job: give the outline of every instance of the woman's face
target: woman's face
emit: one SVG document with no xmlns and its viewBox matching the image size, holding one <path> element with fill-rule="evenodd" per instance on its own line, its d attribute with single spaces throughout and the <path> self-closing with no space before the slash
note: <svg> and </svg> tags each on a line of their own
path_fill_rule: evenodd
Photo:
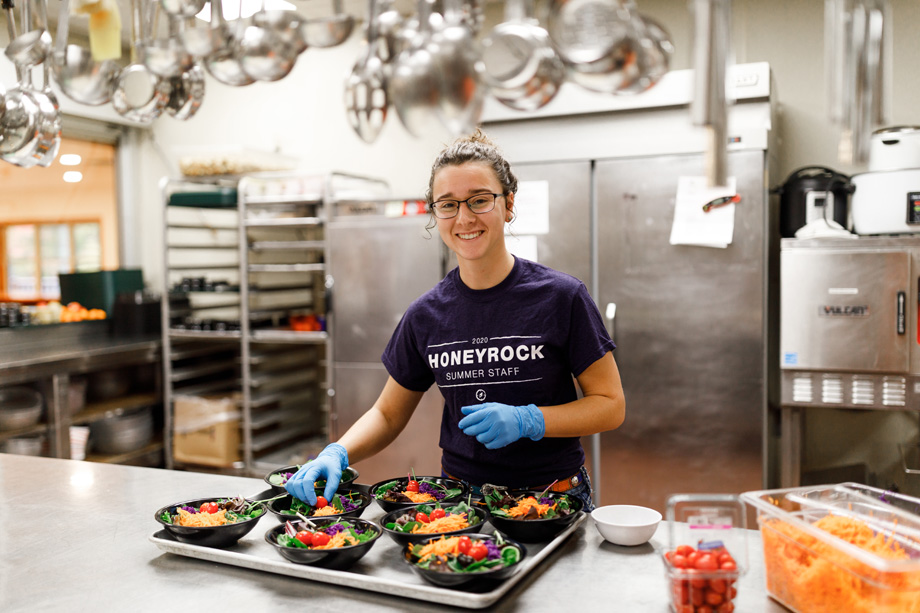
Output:
<svg viewBox="0 0 920 613">
<path fill-rule="evenodd" d="M 487 213 L 475 214 L 466 204 L 462 204 L 457 215 L 448 219 L 437 219 L 438 231 L 445 244 L 457 255 L 458 259 L 487 264 L 491 258 L 499 258 L 506 253 L 504 239 L 504 223 L 511 214 L 514 194 L 497 197 L 494 209 Z M 432 186 L 433 202 L 448 199 L 462 201 L 476 194 L 487 193 L 501 194 L 503 189 L 495 173 L 489 165 L 477 162 L 472 162 L 457 166 L 446 166 L 437 171 Z"/>
</svg>

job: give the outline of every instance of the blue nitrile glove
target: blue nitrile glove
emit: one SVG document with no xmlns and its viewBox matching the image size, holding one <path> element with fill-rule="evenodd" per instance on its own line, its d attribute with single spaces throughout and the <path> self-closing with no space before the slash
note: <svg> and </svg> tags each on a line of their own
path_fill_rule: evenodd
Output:
<svg viewBox="0 0 920 613">
<path fill-rule="evenodd" d="M 326 482 L 324 496 L 328 501 L 332 500 L 338 487 L 343 470 L 348 467 L 349 463 L 347 451 L 343 446 L 337 443 L 331 443 L 324 448 L 316 458 L 303 466 L 286 482 L 285 487 L 290 494 L 312 506 L 316 504 L 315 481 L 325 478 Z"/>
<path fill-rule="evenodd" d="M 512 406 L 499 403 L 485 403 L 460 408 L 465 417 L 458 422 L 459 427 L 466 435 L 473 436 L 488 449 L 498 449 L 518 440 L 524 436 L 536 441 L 544 437 L 545 424 L 542 412 L 533 404 L 522 406 Z"/>
</svg>

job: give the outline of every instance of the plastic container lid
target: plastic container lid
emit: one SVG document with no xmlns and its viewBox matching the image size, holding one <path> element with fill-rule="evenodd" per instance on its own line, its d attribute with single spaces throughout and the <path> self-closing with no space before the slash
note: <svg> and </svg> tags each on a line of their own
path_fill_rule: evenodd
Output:
<svg viewBox="0 0 920 613">
<path fill-rule="evenodd" d="M 748 555 L 745 507 L 738 496 L 723 494 L 682 494 L 671 496 L 668 500 L 666 513 L 671 551 L 680 545 L 690 545 L 698 549 L 717 548 L 720 544 L 734 557 L 739 574 L 743 574 L 748 569 Z"/>
</svg>

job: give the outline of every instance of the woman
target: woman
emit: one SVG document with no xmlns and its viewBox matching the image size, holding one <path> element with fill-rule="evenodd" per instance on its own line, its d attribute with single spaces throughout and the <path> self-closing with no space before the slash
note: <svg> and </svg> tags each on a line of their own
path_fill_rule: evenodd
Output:
<svg viewBox="0 0 920 613">
<path fill-rule="evenodd" d="M 479 131 L 446 147 L 433 164 L 426 196 L 441 239 L 456 255 L 460 265 L 409 307 L 381 357 L 390 376 L 378 400 L 336 443 L 332 443 L 287 482 L 288 492 L 308 502 L 315 503 L 314 480 L 326 477 L 325 497 L 331 500 L 344 467 L 380 452 L 402 431 L 426 390 L 435 382 L 446 400 L 441 424 L 442 472 L 477 487 L 485 483 L 528 489 L 551 489 L 577 496 L 592 510 L 591 490 L 579 437 L 617 428 L 625 418 L 625 403 L 611 341 L 595 304 L 581 281 L 542 265 L 514 257 L 505 246 L 504 224 L 513 220 L 517 180 L 497 148 Z M 584 396 L 578 399 L 572 376 L 576 378 Z"/>
</svg>

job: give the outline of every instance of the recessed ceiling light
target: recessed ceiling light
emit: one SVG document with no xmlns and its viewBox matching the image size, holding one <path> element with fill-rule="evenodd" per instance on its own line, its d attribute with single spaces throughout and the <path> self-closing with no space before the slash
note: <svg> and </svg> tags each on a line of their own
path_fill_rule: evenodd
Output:
<svg viewBox="0 0 920 613">
<path fill-rule="evenodd" d="M 241 14 L 243 18 L 249 17 L 263 9 L 263 4 L 262 0 L 242 0 L 242 7 L 240 2 L 234 0 L 232 1 L 223 3 L 223 15 L 226 20 L 232 20 L 237 19 Z M 265 10 L 296 10 L 296 6 L 293 4 L 284 0 L 265 0 L 264 5 Z M 210 23 L 211 2 L 208 2 L 200 12 L 196 14 L 196 18 Z"/>
<path fill-rule="evenodd" d="M 82 173 L 78 171 L 66 171 L 63 175 L 63 180 L 68 183 L 76 183 L 81 181 L 83 177 Z"/>
<path fill-rule="evenodd" d="M 81 155 L 76 154 L 62 154 L 59 158 L 60 164 L 66 166 L 75 166 L 79 165 L 82 161 Z"/>
</svg>

